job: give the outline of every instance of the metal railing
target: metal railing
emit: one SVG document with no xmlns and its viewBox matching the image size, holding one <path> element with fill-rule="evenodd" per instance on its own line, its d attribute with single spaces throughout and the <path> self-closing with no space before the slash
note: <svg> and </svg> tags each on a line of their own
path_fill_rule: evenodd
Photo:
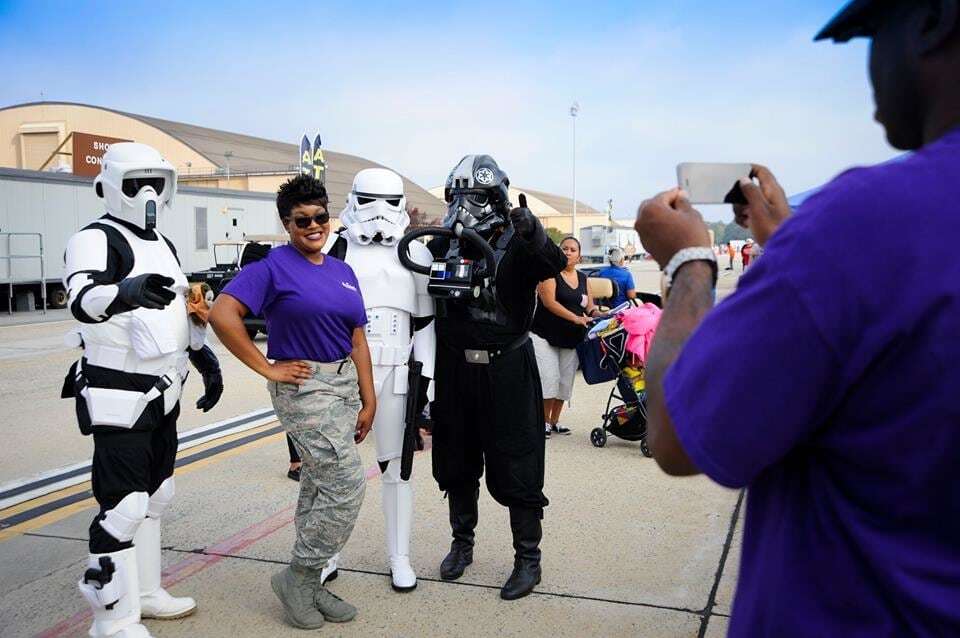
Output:
<svg viewBox="0 0 960 638">
<path fill-rule="evenodd" d="M 178 179 L 213 179 L 282 174 L 294 173 L 298 173 L 300 169 L 299 165 L 292 164 L 285 166 L 278 165 L 275 169 L 239 170 L 233 170 L 227 171 L 225 167 L 209 168 L 183 168 L 178 171 Z"/>
<path fill-rule="evenodd" d="M 47 306 L 47 293 L 45 271 L 45 260 L 43 246 L 43 237 L 41 233 L 6 232 L 8 233 L 0 233 L 0 237 L 6 237 L 6 255 L 0 255 L 0 259 L 5 259 L 7 263 L 7 275 L 5 281 L 0 281 L 8 285 L 8 314 L 12 315 L 14 306 L 13 301 L 14 296 L 13 292 L 15 281 L 13 270 L 13 260 L 20 259 L 40 259 L 40 284 L 42 300 L 42 307 L 41 312 L 45 314 Z M 36 254 L 12 254 L 11 249 L 11 239 L 15 236 L 28 236 L 37 238 L 40 251 Z M 33 280 L 25 279 L 25 283 Z"/>
</svg>

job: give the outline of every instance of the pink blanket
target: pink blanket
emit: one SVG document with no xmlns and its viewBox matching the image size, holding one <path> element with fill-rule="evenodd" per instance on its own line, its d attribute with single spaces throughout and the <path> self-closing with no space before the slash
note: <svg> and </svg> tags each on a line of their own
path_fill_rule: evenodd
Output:
<svg viewBox="0 0 960 638">
<path fill-rule="evenodd" d="M 626 346 L 627 350 L 640 358 L 641 363 L 645 364 L 662 312 L 660 308 L 649 302 L 641 306 L 630 308 L 619 314 L 620 321 L 628 335 Z"/>
</svg>

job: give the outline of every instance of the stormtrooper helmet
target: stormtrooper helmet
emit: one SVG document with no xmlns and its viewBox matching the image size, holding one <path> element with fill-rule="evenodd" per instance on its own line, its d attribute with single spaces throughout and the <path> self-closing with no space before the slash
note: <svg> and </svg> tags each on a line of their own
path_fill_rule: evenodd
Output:
<svg viewBox="0 0 960 638">
<path fill-rule="evenodd" d="M 452 228 L 458 223 L 467 228 L 471 228 L 487 239 L 497 227 L 506 226 L 511 205 L 508 199 L 509 178 L 499 167 L 494 159 L 488 155 L 466 155 L 453 169 L 447 179 L 444 190 L 444 198 L 448 205 L 448 212 L 444 222 L 445 226 Z"/>
<path fill-rule="evenodd" d="M 171 206 L 176 190 L 177 176 L 176 169 L 153 148 L 144 144 L 123 142 L 112 144 L 103 156 L 101 173 L 93 180 L 97 195 L 104 200 L 106 210 L 110 215 L 143 229 L 154 229 L 163 209 Z"/>
<path fill-rule="evenodd" d="M 406 199 L 403 192 L 403 182 L 400 176 L 392 171 L 384 168 L 372 168 L 362 170 L 356 174 L 350 192 L 347 197 L 346 206 L 340 215 L 340 220 L 350 237 L 355 241 L 365 245 L 375 241 L 388 246 L 394 245 L 403 235 L 410 221 L 406 208 Z"/>
</svg>

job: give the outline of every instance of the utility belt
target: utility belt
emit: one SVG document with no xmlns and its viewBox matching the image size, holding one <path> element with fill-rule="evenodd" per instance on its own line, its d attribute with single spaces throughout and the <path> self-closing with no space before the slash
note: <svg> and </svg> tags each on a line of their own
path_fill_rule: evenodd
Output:
<svg viewBox="0 0 960 638">
<path fill-rule="evenodd" d="M 353 361 L 349 356 L 341 360 L 330 362 L 307 361 L 314 373 L 319 372 L 331 375 L 338 375 L 342 374 L 347 365 Z"/>
<path fill-rule="evenodd" d="M 173 355 L 163 355 L 147 359 L 141 358 L 133 348 L 112 346 L 87 342 L 84 346 L 84 357 L 89 365 L 130 373 L 157 376 L 165 374 L 173 367 L 179 369 L 182 377 L 187 369 L 187 359 L 179 352 Z"/>
<path fill-rule="evenodd" d="M 409 360 L 412 350 L 412 343 L 405 346 L 389 346 L 381 344 L 371 343 L 369 347 L 372 365 L 377 366 L 398 366 L 407 364 Z"/>
<path fill-rule="evenodd" d="M 526 345 L 530 338 L 529 333 L 525 333 L 517 339 L 500 348 L 492 349 L 467 349 L 463 350 L 465 358 L 468 363 L 475 364 L 486 365 Z"/>
<path fill-rule="evenodd" d="M 149 403 L 163 396 L 163 414 L 167 415 L 174 409 L 182 393 L 182 385 L 186 375 L 186 354 L 171 365 L 169 358 L 165 361 L 167 368 L 157 376 L 157 380 L 147 392 L 90 386 L 83 372 L 84 359 L 90 365 L 99 365 L 85 356 L 77 362 L 75 373 L 75 390 L 84 400 L 89 417 L 91 426 L 106 426 L 130 429 L 134 428 Z"/>
</svg>

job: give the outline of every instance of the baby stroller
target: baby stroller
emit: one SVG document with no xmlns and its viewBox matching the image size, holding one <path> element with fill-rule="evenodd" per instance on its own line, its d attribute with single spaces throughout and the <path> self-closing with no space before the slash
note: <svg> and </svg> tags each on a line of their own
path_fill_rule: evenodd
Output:
<svg viewBox="0 0 960 638">
<path fill-rule="evenodd" d="M 652 456 L 646 440 L 647 433 L 646 392 L 634 390 L 634 381 L 621 374 L 617 378 L 617 383 L 611 390 L 602 419 L 602 425 L 592 430 L 590 434 L 591 443 L 600 449 L 606 445 L 608 434 L 632 442 L 639 441 L 642 454 L 648 458 Z"/>
<path fill-rule="evenodd" d="M 642 454 L 647 457 L 652 457 L 647 441 L 647 421 L 645 379 L 645 372 L 641 360 L 626 350 L 627 334 L 623 326 L 615 322 L 594 338 L 587 340 L 578 345 L 577 350 L 584 378 L 589 385 L 616 380 L 616 385 L 611 389 L 602 418 L 601 426 L 593 429 L 590 434 L 591 443 L 598 448 L 605 447 L 609 434 L 631 442 L 639 441 Z M 631 305 L 650 303 L 661 308 L 660 296 L 641 293 Z"/>
<path fill-rule="evenodd" d="M 602 425 L 592 430 L 590 434 L 591 443 L 600 449 L 606 445 L 608 434 L 631 442 L 639 441 L 642 453 L 647 457 L 651 456 L 646 440 L 647 431 L 646 424 L 645 386 L 643 368 L 635 366 L 634 357 L 626 351 L 626 331 L 620 327 L 593 339 L 589 339 L 578 345 L 577 350 L 584 378 L 587 383 L 593 385 L 617 379 L 616 385 L 611 389 L 602 418 Z"/>
</svg>

